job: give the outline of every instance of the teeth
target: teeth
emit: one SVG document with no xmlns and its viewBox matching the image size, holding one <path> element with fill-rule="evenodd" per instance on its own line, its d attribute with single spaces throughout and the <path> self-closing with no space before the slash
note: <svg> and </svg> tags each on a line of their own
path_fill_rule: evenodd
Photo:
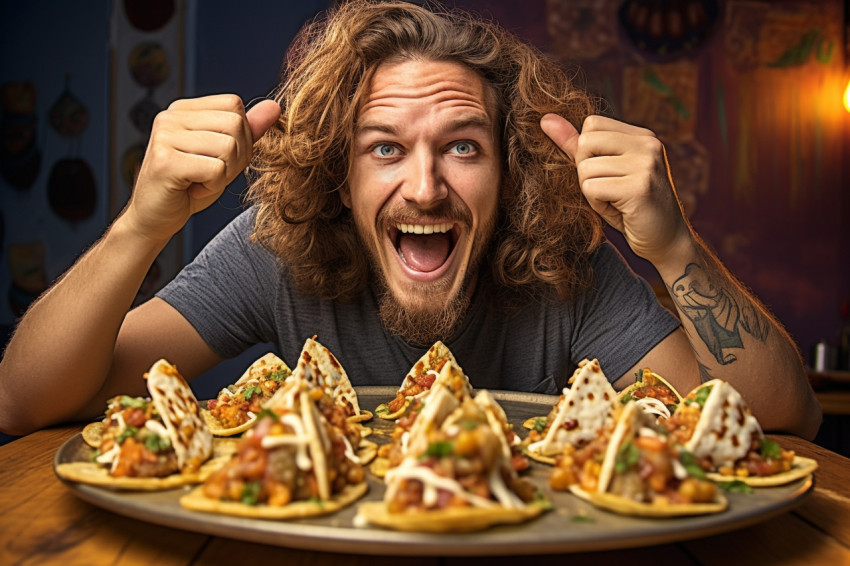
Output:
<svg viewBox="0 0 850 566">
<path fill-rule="evenodd" d="M 443 224 L 429 225 L 397 224 L 397 228 L 400 232 L 405 233 L 423 234 L 444 233 L 451 231 L 452 223 L 441 223 Z"/>
</svg>

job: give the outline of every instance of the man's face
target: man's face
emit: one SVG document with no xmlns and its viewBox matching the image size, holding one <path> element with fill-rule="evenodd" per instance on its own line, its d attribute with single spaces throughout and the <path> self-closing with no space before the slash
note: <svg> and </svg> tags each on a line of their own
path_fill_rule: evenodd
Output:
<svg viewBox="0 0 850 566">
<path fill-rule="evenodd" d="M 384 324 L 404 338 L 424 344 L 448 337 L 464 314 L 496 221 L 501 167 L 493 106 L 481 78 L 467 67 L 454 63 L 427 61 L 406 61 L 381 65 L 372 78 L 371 89 L 359 111 L 353 147 L 351 175 L 343 200 L 352 210 L 358 231 L 370 254 L 379 281 Z"/>
</svg>

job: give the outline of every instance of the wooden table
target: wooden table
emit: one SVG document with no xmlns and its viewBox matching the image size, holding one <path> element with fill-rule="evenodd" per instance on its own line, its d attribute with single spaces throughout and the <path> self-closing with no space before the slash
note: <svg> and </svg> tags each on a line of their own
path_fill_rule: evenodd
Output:
<svg viewBox="0 0 850 566">
<path fill-rule="evenodd" d="M 801 564 L 850 564 L 850 460 L 799 438 L 784 436 L 775 438 L 799 454 L 817 459 L 820 465 L 815 475 L 815 490 L 796 508 L 757 525 L 728 533 L 673 544 L 612 551 L 527 557 L 399 557 L 346 555 L 299 550 L 257 544 L 173 529 L 124 517 L 83 502 L 55 477 L 52 465 L 54 454 L 65 441 L 81 430 L 78 425 L 43 430 L 0 447 L 0 565 L 52 564 L 73 565 L 184 565 L 231 564 L 268 565 L 281 563 L 312 565 L 351 564 L 373 566 L 383 564 L 470 566 L 498 564 L 566 565 L 645 564 L 651 566 L 683 564 Z"/>
</svg>

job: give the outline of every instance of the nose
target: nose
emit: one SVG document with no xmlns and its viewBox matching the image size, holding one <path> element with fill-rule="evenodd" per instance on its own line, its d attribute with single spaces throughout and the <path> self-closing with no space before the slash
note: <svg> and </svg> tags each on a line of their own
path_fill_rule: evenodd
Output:
<svg viewBox="0 0 850 566">
<path fill-rule="evenodd" d="M 423 149 L 413 153 L 406 162 L 408 168 L 405 181 L 402 186 L 401 195 L 407 202 L 414 203 L 424 209 L 431 208 L 447 198 L 448 190 L 441 173 L 439 159 L 435 157 L 431 151 Z"/>
</svg>

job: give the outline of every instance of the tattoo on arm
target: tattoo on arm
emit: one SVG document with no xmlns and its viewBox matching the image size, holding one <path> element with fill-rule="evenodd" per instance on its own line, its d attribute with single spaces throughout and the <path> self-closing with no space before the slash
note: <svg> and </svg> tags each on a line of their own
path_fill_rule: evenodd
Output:
<svg viewBox="0 0 850 566">
<path fill-rule="evenodd" d="M 733 348 L 743 348 L 740 331 L 743 330 L 759 341 L 766 341 L 770 327 L 765 316 L 753 305 L 748 301 L 739 299 L 738 295 L 723 287 L 715 287 L 704 269 L 695 263 L 691 263 L 685 268 L 685 273 L 674 282 L 671 290 L 678 307 L 693 323 L 699 335 L 717 361 L 723 365 L 731 363 L 737 359 L 736 355 L 727 351 Z"/>
</svg>

